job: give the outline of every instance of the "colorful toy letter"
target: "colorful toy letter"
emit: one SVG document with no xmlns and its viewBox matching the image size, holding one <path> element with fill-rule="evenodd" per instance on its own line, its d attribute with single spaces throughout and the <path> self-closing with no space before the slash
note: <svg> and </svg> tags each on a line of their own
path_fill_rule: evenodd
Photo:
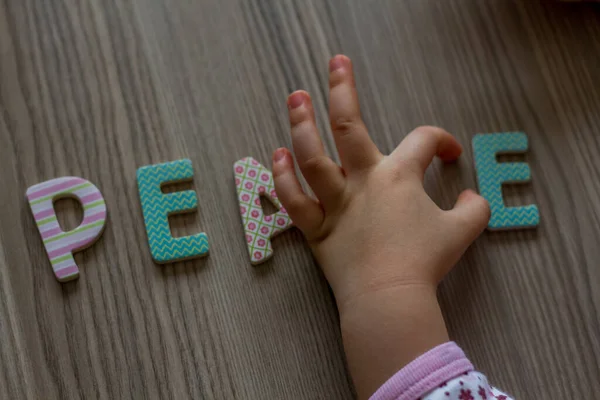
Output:
<svg viewBox="0 0 600 400">
<path fill-rule="evenodd" d="M 77 177 L 63 177 L 54 179 L 32 186 L 27 190 L 26 194 L 45 247 L 56 277 L 59 281 L 64 282 L 75 279 L 79 276 L 79 269 L 74 260 L 73 253 L 91 246 L 101 235 L 106 221 L 106 206 L 102 194 L 95 185 L 84 179 Z M 59 225 L 54 208 L 54 201 L 65 197 L 71 197 L 81 202 L 84 210 L 83 215 L 83 220 L 78 227 L 65 233 Z"/>
<path fill-rule="evenodd" d="M 251 157 L 247 157 L 238 161 L 234 164 L 234 174 L 240 208 L 240 212 L 245 232 L 245 237 L 252 265 L 259 264 L 269 259 L 273 254 L 271 238 L 291 227 L 293 223 L 277 198 L 271 172 Z M 280 210 L 274 214 L 265 216 L 261 205 L 260 196 L 265 196 Z"/>
<path fill-rule="evenodd" d="M 198 201 L 195 191 L 191 190 L 165 194 L 161 190 L 161 186 L 166 183 L 189 181 L 194 177 L 191 160 L 186 159 L 142 167 L 137 170 L 137 179 L 146 230 L 152 257 L 156 263 L 168 263 L 180 260 L 206 256 L 209 250 L 208 236 L 204 232 L 190 236 L 173 238 L 170 231 L 168 217 L 173 214 L 191 212 L 197 209 Z"/>
<path fill-rule="evenodd" d="M 499 163 L 496 158 L 496 154 L 507 153 L 522 153 L 528 150 L 528 139 L 525 133 L 517 132 L 515 133 L 504 133 L 482 134 L 475 135 L 472 141 L 478 184 L 481 195 L 489 202 L 492 213 L 488 226 L 488 230 L 501 230 L 533 228 L 539 225 L 540 215 L 536 205 L 530 205 L 518 207 L 506 207 L 503 200 L 502 189 L 502 184 L 509 183 L 521 183 L 530 181 L 531 177 L 530 169 L 527 163 L 521 162 Z"/>
</svg>

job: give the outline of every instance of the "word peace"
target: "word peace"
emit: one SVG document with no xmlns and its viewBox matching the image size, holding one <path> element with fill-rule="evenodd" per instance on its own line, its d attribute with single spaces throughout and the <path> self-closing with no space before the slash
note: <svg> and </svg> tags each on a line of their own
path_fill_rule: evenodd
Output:
<svg viewBox="0 0 600 400">
<path fill-rule="evenodd" d="M 106 223 L 107 208 L 101 192 L 93 183 L 78 177 L 60 177 L 29 187 L 26 194 L 55 276 L 61 283 L 79 277 L 79 270 L 72 253 L 91 246 L 101 235 Z M 198 201 L 195 191 L 190 190 L 164 194 L 161 189 L 164 184 L 193 180 L 193 170 L 191 160 L 184 159 L 161 164 L 145 166 L 137 169 L 137 183 L 150 252 L 155 263 L 165 263 L 205 256 L 209 250 L 208 236 L 203 232 L 189 236 L 174 238 L 171 234 L 168 219 L 173 214 L 191 212 L 197 209 Z M 503 202 L 502 184 L 526 182 L 531 178 L 529 166 L 523 162 L 499 163 L 496 158 L 497 153 L 522 153 L 528 150 L 528 140 L 525 133 L 476 134 L 472 142 L 479 189 L 482 195 L 490 204 L 492 214 L 488 226 L 490 230 L 532 228 L 539 224 L 539 212 L 536 205 L 517 207 L 506 207 Z M 234 165 L 234 174 L 240 213 L 251 263 L 255 265 L 264 262 L 273 255 L 271 238 L 291 227 L 293 223 L 277 198 L 271 172 L 251 157 L 238 160 Z M 72 231 L 64 232 L 59 225 L 53 203 L 63 197 L 72 197 L 80 202 L 84 210 L 82 223 Z M 261 205 L 261 196 L 266 196 L 279 211 L 270 215 L 265 215 Z"/>
</svg>

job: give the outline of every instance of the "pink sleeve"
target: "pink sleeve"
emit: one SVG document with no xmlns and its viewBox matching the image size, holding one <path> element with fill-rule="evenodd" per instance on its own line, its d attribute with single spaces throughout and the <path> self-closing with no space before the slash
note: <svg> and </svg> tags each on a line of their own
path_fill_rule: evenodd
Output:
<svg viewBox="0 0 600 400">
<path fill-rule="evenodd" d="M 486 397 L 477 397 L 485 399 L 509 399 L 509 397 L 487 385 L 487 379 L 479 373 L 472 373 L 474 368 L 461 349 L 453 341 L 438 346 L 417 358 L 402 369 L 393 376 L 372 395 L 371 400 L 414 400 L 419 399 L 456 398 L 450 395 L 457 392 L 460 400 L 465 399 L 474 400 L 480 388 L 485 388 L 481 392 Z M 473 378 L 461 378 L 462 375 Z M 497 393 L 503 397 L 498 397 Z"/>
</svg>

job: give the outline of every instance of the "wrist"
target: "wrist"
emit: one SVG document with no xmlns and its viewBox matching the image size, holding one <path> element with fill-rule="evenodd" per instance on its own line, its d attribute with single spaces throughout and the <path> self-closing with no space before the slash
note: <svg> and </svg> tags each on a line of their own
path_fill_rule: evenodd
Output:
<svg viewBox="0 0 600 400">
<path fill-rule="evenodd" d="M 324 267 L 325 274 L 333 290 L 339 312 L 343 314 L 346 310 L 353 310 L 358 306 L 369 303 L 385 301 L 392 307 L 397 308 L 398 304 L 395 299 L 409 296 L 411 294 L 418 293 L 422 296 L 431 297 L 437 301 L 436 294 L 438 283 L 421 272 L 422 268 L 413 268 L 409 271 L 403 271 L 401 266 L 393 265 L 384 268 L 385 263 L 373 263 L 379 266 L 376 273 L 369 268 L 336 268 L 337 275 L 332 274 Z"/>
</svg>

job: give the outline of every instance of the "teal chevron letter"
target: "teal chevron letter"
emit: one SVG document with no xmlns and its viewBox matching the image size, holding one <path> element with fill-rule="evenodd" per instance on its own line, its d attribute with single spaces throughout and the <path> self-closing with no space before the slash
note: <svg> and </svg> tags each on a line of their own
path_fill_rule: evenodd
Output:
<svg viewBox="0 0 600 400">
<path fill-rule="evenodd" d="M 166 183 L 193 180 L 193 170 L 191 161 L 186 159 L 142 167 L 137 170 L 137 180 L 146 230 L 149 242 L 151 254 L 156 263 L 166 263 L 184 259 L 200 257 L 207 255 L 209 248 L 208 237 L 204 232 L 190 236 L 175 238 L 171 236 L 168 218 L 170 214 L 189 212 L 196 210 L 198 202 L 195 191 L 190 190 L 166 194 L 161 191 L 161 186 Z"/>
<path fill-rule="evenodd" d="M 529 166 L 523 162 L 497 163 L 496 155 L 500 153 L 525 153 L 528 148 L 528 139 L 525 133 L 519 132 L 509 133 L 479 134 L 474 136 L 472 142 L 474 154 L 475 165 L 480 193 L 490 204 L 492 214 L 487 229 L 494 230 L 533 228 L 539 225 L 540 216 L 537 206 L 533 204 L 519 207 L 506 207 L 503 200 L 502 189 L 502 183 L 519 183 L 531 181 L 531 174 Z"/>
</svg>

